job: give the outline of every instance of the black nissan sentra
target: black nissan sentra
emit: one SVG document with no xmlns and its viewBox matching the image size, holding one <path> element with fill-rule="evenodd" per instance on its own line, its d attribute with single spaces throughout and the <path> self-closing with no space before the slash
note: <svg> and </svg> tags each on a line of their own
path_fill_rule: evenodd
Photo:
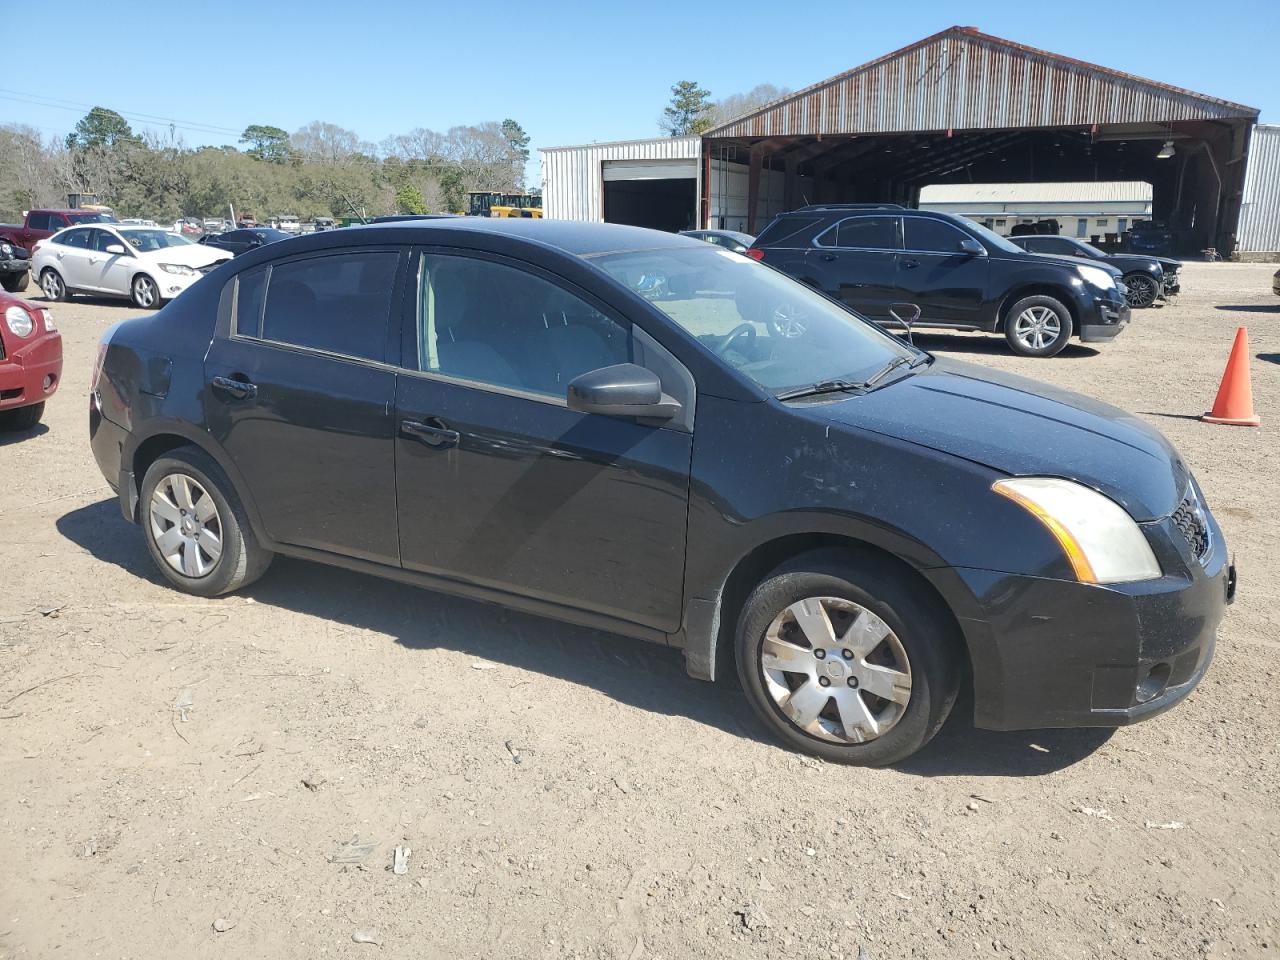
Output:
<svg viewBox="0 0 1280 960">
<path fill-rule="evenodd" d="M 1122 725 L 1154 716 L 1188 696 L 1210 665 L 1217 627 L 1236 584 L 1223 537 L 1183 459 L 1157 431 L 1117 409 L 1034 381 L 930 356 L 775 270 L 704 242 L 635 228 L 566 222 L 467 218 L 360 227 L 283 241 L 246 253 L 215 270 L 158 313 L 119 324 L 104 336 L 93 381 L 90 420 L 94 456 L 163 575 L 179 590 L 207 597 L 232 591 L 263 575 L 275 553 L 316 560 L 680 648 L 692 676 L 715 681 L 735 673 L 763 722 L 789 746 L 841 763 L 884 764 L 906 757 L 931 739 L 971 676 L 976 725 L 992 729 Z"/>
</svg>

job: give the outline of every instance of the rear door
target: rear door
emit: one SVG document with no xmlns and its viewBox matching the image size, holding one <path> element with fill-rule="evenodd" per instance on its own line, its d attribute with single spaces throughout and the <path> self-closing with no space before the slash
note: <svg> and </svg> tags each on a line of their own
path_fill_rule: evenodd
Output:
<svg viewBox="0 0 1280 960">
<path fill-rule="evenodd" d="M 951 224 L 928 217 L 904 217 L 904 248 L 897 258 L 897 285 L 901 299 L 920 305 L 922 322 L 934 321 L 980 327 L 989 278 L 990 258 L 984 254 L 972 254 L 961 249 L 961 242 L 973 238 Z"/>
<path fill-rule="evenodd" d="M 93 229 L 89 228 L 76 228 L 67 231 L 59 236 L 59 240 L 51 246 L 55 267 L 62 276 L 66 286 L 75 289 L 96 289 L 97 277 L 90 261 Z"/>
<path fill-rule="evenodd" d="M 278 542 L 394 565 L 399 563 L 393 442 L 393 408 L 396 373 L 386 362 L 391 315 L 398 307 L 401 275 L 407 254 L 395 247 L 368 247 L 281 259 L 237 275 L 229 336 L 215 338 L 206 357 L 204 403 L 209 431 L 234 460 L 248 486 L 268 535 Z"/>
<path fill-rule="evenodd" d="M 898 295 L 896 257 L 901 245 L 901 217 L 878 214 L 851 216 L 840 221 L 818 235 L 805 256 L 806 271 L 815 278 L 823 291 L 869 318 L 882 321 L 890 320 L 889 305 L 903 298 Z"/>
</svg>

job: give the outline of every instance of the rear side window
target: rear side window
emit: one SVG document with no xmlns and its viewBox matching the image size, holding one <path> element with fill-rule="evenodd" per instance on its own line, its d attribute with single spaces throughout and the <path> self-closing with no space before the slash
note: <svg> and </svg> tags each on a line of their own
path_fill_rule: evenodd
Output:
<svg viewBox="0 0 1280 960">
<path fill-rule="evenodd" d="M 833 244 L 840 247 L 894 250 L 898 248 L 898 229 L 899 217 L 856 217 L 841 221 L 835 231 L 829 231 L 823 235 L 823 245 L 829 246 Z"/>
<path fill-rule="evenodd" d="M 278 264 L 271 267 L 260 335 L 264 339 L 369 360 L 383 361 L 399 253 L 387 251 L 346 253 Z"/>
<path fill-rule="evenodd" d="M 239 334 L 260 338 L 268 271 L 267 266 L 238 275 L 236 280 L 235 311 L 235 329 Z"/>
<path fill-rule="evenodd" d="M 762 247 L 768 245 L 776 245 L 793 238 L 822 222 L 822 218 L 797 216 L 795 217 L 779 217 L 769 224 L 762 233 L 757 236 L 754 242 L 755 247 Z"/>
<path fill-rule="evenodd" d="M 904 245 L 907 250 L 927 252 L 955 253 L 960 251 L 960 245 L 963 240 L 968 239 L 968 235 L 948 223 L 926 218 L 906 217 L 904 221 Z"/>
<path fill-rule="evenodd" d="M 51 229 L 50 223 L 52 218 L 47 214 L 37 213 L 33 213 L 28 216 L 27 222 L 28 228 L 34 230 L 46 230 Z"/>
<path fill-rule="evenodd" d="M 60 236 L 57 242 L 62 245 L 79 249 L 88 249 L 90 245 L 90 235 L 92 231 L 88 229 L 74 229 L 68 231 Z"/>
</svg>

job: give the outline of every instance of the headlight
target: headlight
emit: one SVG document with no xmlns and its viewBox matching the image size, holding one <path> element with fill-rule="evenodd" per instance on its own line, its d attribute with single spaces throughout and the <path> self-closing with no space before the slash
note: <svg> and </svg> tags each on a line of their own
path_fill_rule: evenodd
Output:
<svg viewBox="0 0 1280 960">
<path fill-rule="evenodd" d="M 167 273 L 179 275 L 194 275 L 196 272 L 192 267 L 180 264 L 172 264 L 160 263 L 159 267 Z"/>
<path fill-rule="evenodd" d="M 1082 264 L 1076 267 L 1081 278 L 1087 283 L 1100 289 L 1107 290 L 1115 288 L 1115 281 L 1113 275 L 1100 268 Z"/>
<path fill-rule="evenodd" d="M 35 328 L 34 318 L 23 308 L 15 305 L 8 308 L 5 312 L 5 321 L 8 328 L 14 335 L 20 338 L 25 338 L 31 335 Z"/>
<path fill-rule="evenodd" d="M 13 253 L 13 247 L 7 243 L 2 243 L 0 246 L 0 256 L 7 258 L 11 257 Z"/>
<path fill-rule="evenodd" d="M 1077 483 L 1059 478 L 1028 477 L 1002 480 L 993 484 L 992 489 L 1027 509 L 1055 536 L 1070 562 L 1080 582 L 1101 584 L 1156 579 L 1163 573 L 1143 533 L 1125 510 L 1109 498 Z"/>
</svg>

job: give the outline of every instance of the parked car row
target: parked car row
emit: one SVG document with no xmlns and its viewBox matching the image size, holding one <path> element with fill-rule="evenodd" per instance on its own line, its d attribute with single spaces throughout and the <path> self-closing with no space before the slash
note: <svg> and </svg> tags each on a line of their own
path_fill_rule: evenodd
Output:
<svg viewBox="0 0 1280 960">
<path fill-rule="evenodd" d="M 1121 271 L 1123 281 L 1127 289 L 1126 298 L 1130 306 L 1136 308 L 1150 307 L 1158 300 L 1171 298 L 1180 292 L 1180 271 L 1183 263 L 1175 259 L 1120 253 L 1107 253 L 1096 247 L 1079 239 L 1062 236 L 1038 235 L 1010 237 L 1010 241 L 1028 252 L 1073 257 L 1089 261 L 1100 261 Z"/>
</svg>

